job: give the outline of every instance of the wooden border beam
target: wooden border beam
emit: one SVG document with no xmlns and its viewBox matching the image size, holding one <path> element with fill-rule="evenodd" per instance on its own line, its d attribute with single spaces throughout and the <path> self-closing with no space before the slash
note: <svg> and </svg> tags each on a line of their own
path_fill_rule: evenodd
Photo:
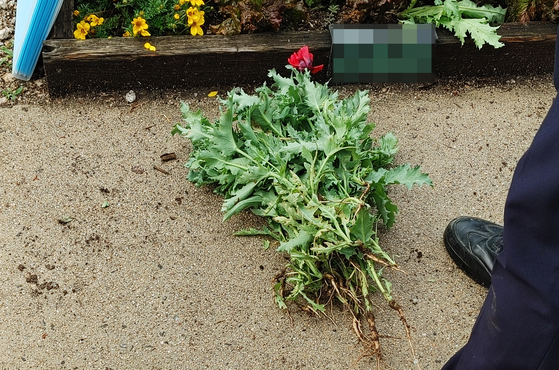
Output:
<svg viewBox="0 0 559 370">
<path fill-rule="evenodd" d="M 125 91 L 132 89 L 173 89 L 177 88 L 260 85 L 266 78 L 269 68 L 283 72 L 289 56 L 303 45 L 308 45 L 319 64 L 330 59 L 331 35 L 328 31 L 311 31 L 306 32 L 193 37 L 189 36 L 173 36 L 142 38 L 125 38 L 81 40 L 65 39 L 48 40 L 44 42 L 43 61 L 50 95 L 55 97 L 86 90 Z M 554 50 L 557 24 L 543 22 L 511 23 L 502 25 L 498 31 L 505 46 L 498 49 L 486 45 L 479 51 L 470 40 L 463 45 L 447 30 L 436 30 L 439 36 L 434 57 L 434 70 L 438 77 L 461 76 L 529 75 L 553 72 Z M 146 41 L 158 47 L 156 52 L 151 52 L 142 47 Z M 324 81 L 328 79 L 328 75 L 324 73 L 316 76 Z M 325 62 L 325 70 L 330 66 Z"/>
</svg>

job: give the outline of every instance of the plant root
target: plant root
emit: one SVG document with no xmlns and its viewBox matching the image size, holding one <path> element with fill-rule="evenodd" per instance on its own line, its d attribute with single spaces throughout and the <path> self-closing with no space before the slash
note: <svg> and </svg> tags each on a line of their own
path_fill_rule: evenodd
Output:
<svg viewBox="0 0 559 370">
<path fill-rule="evenodd" d="M 389 306 L 393 309 L 397 311 L 400 319 L 404 326 L 406 334 L 410 348 L 414 364 L 416 364 L 418 369 L 421 370 L 413 345 L 411 337 L 410 325 L 408 324 L 404 314 L 404 312 L 400 305 L 394 300 L 389 301 Z"/>
<path fill-rule="evenodd" d="M 375 318 L 371 312 L 366 313 L 366 321 L 368 325 L 369 333 L 368 335 L 363 332 L 360 319 L 357 316 L 353 315 L 353 319 L 352 328 L 359 340 L 363 344 L 364 348 L 363 352 L 359 358 L 354 362 L 353 367 L 355 367 L 358 362 L 365 358 L 372 357 L 376 358 L 376 369 L 380 370 L 382 362 L 382 354 L 380 344 L 380 336 L 376 327 Z"/>
</svg>

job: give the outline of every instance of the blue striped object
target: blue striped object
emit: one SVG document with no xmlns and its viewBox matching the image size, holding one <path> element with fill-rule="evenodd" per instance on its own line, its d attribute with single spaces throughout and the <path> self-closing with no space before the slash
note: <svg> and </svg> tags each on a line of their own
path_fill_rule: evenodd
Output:
<svg viewBox="0 0 559 370">
<path fill-rule="evenodd" d="M 64 0 L 17 0 L 16 21 L 13 56 L 12 75 L 16 78 L 27 81 L 31 78 L 41 52 L 43 42 L 47 37 L 57 17 Z"/>
</svg>

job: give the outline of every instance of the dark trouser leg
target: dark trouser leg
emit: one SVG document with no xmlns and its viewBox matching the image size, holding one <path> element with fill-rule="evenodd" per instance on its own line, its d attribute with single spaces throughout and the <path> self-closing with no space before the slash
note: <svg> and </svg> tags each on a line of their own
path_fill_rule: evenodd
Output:
<svg viewBox="0 0 559 370">
<path fill-rule="evenodd" d="M 443 370 L 555 370 L 559 369 L 559 99 L 555 99 L 531 146 L 518 163 L 511 185 L 505 207 L 504 250 L 498 257 L 492 275 L 492 284 L 468 343 L 444 366 Z M 559 41 L 556 45 L 555 76 L 555 87 L 559 88 Z"/>
</svg>

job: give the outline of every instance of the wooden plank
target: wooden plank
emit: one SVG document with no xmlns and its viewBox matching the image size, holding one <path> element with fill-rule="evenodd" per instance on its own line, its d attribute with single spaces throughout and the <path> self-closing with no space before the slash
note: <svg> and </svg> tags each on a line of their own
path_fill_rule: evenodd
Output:
<svg viewBox="0 0 559 370">
<path fill-rule="evenodd" d="M 329 31 L 312 31 L 308 32 L 193 37 L 179 36 L 77 40 L 46 40 L 43 55 L 44 64 L 50 95 L 58 96 L 82 90 L 125 91 L 133 89 L 208 87 L 259 85 L 265 80 L 269 69 L 274 68 L 280 72 L 284 72 L 287 59 L 294 51 L 307 44 L 315 56 L 315 62 L 323 63 L 328 71 L 331 42 Z M 446 30 L 437 30 L 439 36 L 434 59 L 434 70 L 438 77 L 457 76 L 490 76 L 508 74 L 533 74 L 553 72 L 554 48 L 557 25 L 544 22 L 525 23 L 505 24 L 499 30 L 505 46 L 497 50 L 487 45 L 480 50 L 469 40 L 462 47 L 459 41 Z M 151 52 L 142 47 L 146 41 L 158 47 L 156 52 Z M 324 82 L 329 78 L 327 72 L 315 75 L 318 80 Z"/>
<path fill-rule="evenodd" d="M 528 22 L 526 23 L 508 23 L 501 26 L 498 31 L 505 46 L 498 49 L 485 45 L 479 50 L 471 40 L 467 40 L 463 46 L 448 30 L 436 30 L 439 37 L 435 53 L 434 70 L 438 77 L 466 76 L 487 77 L 502 75 L 533 75 L 553 72 L 555 44 L 558 25 L 550 22 Z"/>
<path fill-rule="evenodd" d="M 74 0 L 64 0 L 61 8 L 57 18 L 49 35 L 49 38 L 60 39 L 68 39 L 73 38 L 73 30 L 74 32 L 73 23 Z"/>
<path fill-rule="evenodd" d="M 274 68 L 284 72 L 287 59 L 294 51 L 304 45 L 311 45 L 316 60 L 328 60 L 331 44 L 329 33 L 298 32 L 294 33 L 194 37 L 186 36 L 77 40 L 46 40 L 43 58 L 50 94 L 57 96 L 84 89 L 121 90 L 148 88 L 181 88 L 202 86 L 209 87 L 260 84 L 266 77 L 269 69 Z M 156 52 L 151 52 L 142 47 L 146 41 L 158 47 Z"/>
</svg>

